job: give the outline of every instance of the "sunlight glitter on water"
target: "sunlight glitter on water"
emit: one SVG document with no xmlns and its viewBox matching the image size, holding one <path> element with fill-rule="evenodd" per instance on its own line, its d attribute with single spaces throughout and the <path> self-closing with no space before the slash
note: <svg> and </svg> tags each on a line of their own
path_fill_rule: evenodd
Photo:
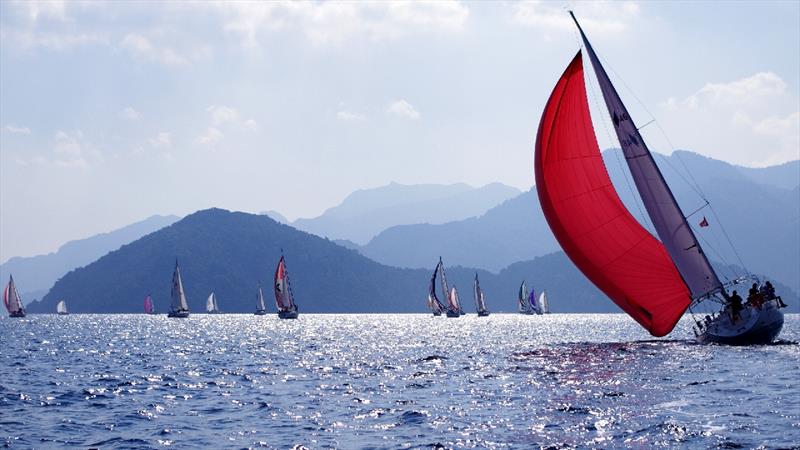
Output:
<svg viewBox="0 0 800 450">
<path fill-rule="evenodd" d="M 699 345 L 690 340 L 690 323 L 684 320 L 673 334 L 683 340 L 653 339 L 624 315 L 568 315 L 528 316 L 495 314 L 489 317 L 435 318 L 424 315 L 303 315 L 298 321 L 282 321 L 273 316 L 197 315 L 182 321 L 159 316 L 113 315 L 32 316 L 22 320 L 0 320 L 0 330 L 11 345 L 0 353 L 1 437 L 15 447 L 107 446 L 111 447 L 218 446 L 287 448 L 299 444 L 311 447 L 416 447 L 440 444 L 446 447 L 617 447 L 631 445 L 643 447 L 790 446 L 800 442 L 800 397 L 796 380 L 800 378 L 799 316 L 787 316 L 782 345 L 741 348 Z"/>
</svg>

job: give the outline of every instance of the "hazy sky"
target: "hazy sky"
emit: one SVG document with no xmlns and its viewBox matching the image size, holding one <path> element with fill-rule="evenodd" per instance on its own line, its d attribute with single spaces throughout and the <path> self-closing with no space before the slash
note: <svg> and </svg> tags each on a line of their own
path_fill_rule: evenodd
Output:
<svg viewBox="0 0 800 450">
<path fill-rule="evenodd" d="M 533 184 L 533 142 L 542 108 L 554 84 L 580 45 L 565 9 L 572 7 L 613 77 L 634 118 L 641 125 L 656 117 L 674 146 L 743 165 L 762 166 L 800 158 L 800 2 L 455 2 L 269 2 L 1 2 L 0 10 L 0 259 L 53 251 L 65 241 L 107 231 L 154 214 L 185 214 L 212 206 L 253 212 L 274 209 L 291 218 L 316 216 L 354 190 L 389 183 L 467 183 L 478 185 L 499 181 L 525 190 Z M 651 124 L 644 130 L 653 150 L 669 153 L 672 149 Z M 599 117 L 594 118 L 601 147 L 615 146 Z"/>
</svg>

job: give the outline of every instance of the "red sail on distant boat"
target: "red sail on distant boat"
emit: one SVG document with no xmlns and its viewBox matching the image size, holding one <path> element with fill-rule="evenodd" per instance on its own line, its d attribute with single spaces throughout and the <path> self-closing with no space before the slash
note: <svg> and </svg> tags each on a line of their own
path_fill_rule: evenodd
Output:
<svg viewBox="0 0 800 450">
<path fill-rule="evenodd" d="M 704 216 L 702 220 L 699 224 L 700 227 L 708 227 L 709 225 L 709 224 L 705 216 Z"/>
<path fill-rule="evenodd" d="M 279 318 L 286 319 L 296 319 L 298 316 L 298 308 L 294 301 L 288 274 L 286 267 L 285 259 L 282 255 L 275 272 L 274 287 L 274 291 Z"/>
</svg>

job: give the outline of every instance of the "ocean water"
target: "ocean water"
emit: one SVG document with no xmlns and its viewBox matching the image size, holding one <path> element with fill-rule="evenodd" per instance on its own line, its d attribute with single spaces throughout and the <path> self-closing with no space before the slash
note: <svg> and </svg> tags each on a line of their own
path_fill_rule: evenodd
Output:
<svg viewBox="0 0 800 450">
<path fill-rule="evenodd" d="M 694 344 L 688 321 L 683 321 L 669 339 L 653 339 L 625 315 L 470 316 L 454 319 L 424 315 L 302 315 L 297 321 L 279 321 L 276 316 L 197 315 L 185 320 L 139 315 L 42 315 L 0 320 L 0 442 L 12 448 L 100 447 L 105 448 L 294 448 L 409 448 L 441 446 L 447 448 L 753 448 L 799 448 L 800 439 L 800 315 L 788 316 L 779 344 L 739 348 Z"/>
</svg>

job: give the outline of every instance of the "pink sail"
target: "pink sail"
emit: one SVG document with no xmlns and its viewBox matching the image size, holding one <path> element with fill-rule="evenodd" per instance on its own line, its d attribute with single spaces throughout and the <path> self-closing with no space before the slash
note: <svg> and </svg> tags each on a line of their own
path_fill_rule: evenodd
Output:
<svg viewBox="0 0 800 450">
<path fill-rule="evenodd" d="M 149 295 L 145 297 L 144 302 L 144 310 L 146 314 L 151 314 L 155 311 L 154 310 L 152 299 L 150 295 Z"/>
</svg>

